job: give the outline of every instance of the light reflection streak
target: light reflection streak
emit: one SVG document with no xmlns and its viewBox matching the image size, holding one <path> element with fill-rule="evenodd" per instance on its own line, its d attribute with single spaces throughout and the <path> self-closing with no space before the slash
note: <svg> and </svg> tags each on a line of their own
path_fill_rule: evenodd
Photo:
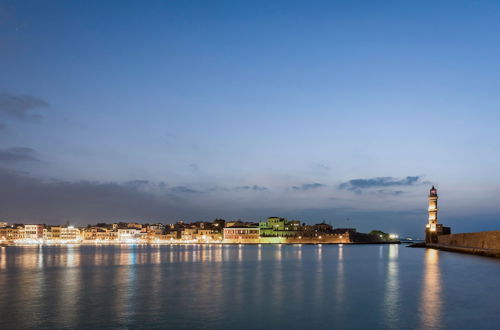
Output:
<svg viewBox="0 0 500 330">
<path fill-rule="evenodd" d="M 31 272 L 23 271 L 18 273 L 16 279 L 22 288 L 21 290 L 16 290 L 15 295 L 11 298 L 13 298 L 23 305 L 29 306 L 38 312 L 40 312 L 40 305 L 39 301 L 41 300 L 42 292 L 41 292 L 43 276 L 43 272 Z M 28 247 L 23 254 L 23 257 L 14 259 L 16 264 L 22 267 L 24 263 L 29 264 L 29 268 L 36 268 L 38 264 L 38 252 L 37 247 Z M 33 319 L 25 317 L 18 320 L 19 321 L 18 328 L 33 328 L 39 319 L 35 313 Z"/>
<path fill-rule="evenodd" d="M 160 302 L 162 285 L 162 275 L 161 270 L 162 268 L 160 264 L 161 262 L 161 256 L 160 251 L 158 248 L 153 254 L 155 262 L 155 266 L 152 267 L 150 286 L 151 290 L 150 297 L 151 302 L 151 306 L 155 309 L 159 308 L 161 306 Z"/>
<path fill-rule="evenodd" d="M 298 244 L 293 246 L 296 251 L 296 257 L 297 261 L 295 264 L 296 267 L 293 272 L 295 274 L 294 279 L 294 285 L 293 290 L 294 296 L 294 300 L 297 301 L 304 299 L 304 270 L 306 269 L 303 264 L 302 255 L 302 244 Z"/>
<path fill-rule="evenodd" d="M 0 269 L 6 269 L 7 262 L 6 258 L 7 260 L 6 247 L 1 246 L 3 247 L 0 247 Z"/>
<path fill-rule="evenodd" d="M 153 252 L 152 259 L 153 263 L 157 264 L 161 264 L 161 253 L 159 247 L 159 245 L 157 250 Z"/>
<path fill-rule="evenodd" d="M 336 289 L 335 291 L 336 295 L 335 295 L 337 306 L 341 306 L 343 302 L 345 293 L 345 282 L 344 269 L 343 246 L 341 243 L 338 247 L 337 273 L 336 276 Z"/>
<path fill-rule="evenodd" d="M 421 311 L 421 316 L 422 328 L 431 329 L 439 328 L 441 321 L 442 298 L 441 295 L 441 278 L 439 262 L 439 251 L 432 249 L 426 249 L 425 258 L 425 265 L 420 307 Z"/>
<path fill-rule="evenodd" d="M 72 245 L 67 246 L 65 265 L 68 268 L 63 273 L 63 280 L 61 281 L 62 289 L 61 291 L 60 289 L 62 306 L 64 306 L 64 316 L 63 320 L 67 328 L 74 324 L 77 317 L 78 304 L 77 302 L 78 292 L 80 288 L 79 277 L 80 279 L 80 269 L 79 265 L 81 250 Z"/>
<path fill-rule="evenodd" d="M 281 261 L 282 259 L 282 246 L 283 245 L 279 244 L 276 246 L 275 257 L 277 261 Z"/>
<path fill-rule="evenodd" d="M 214 261 L 221 263 L 223 259 L 222 256 L 222 245 L 219 245 L 214 249 L 215 257 Z"/>
<path fill-rule="evenodd" d="M 255 282 L 254 296 L 255 304 L 260 305 L 264 304 L 264 297 L 266 296 L 264 292 L 265 281 L 263 275 L 262 266 L 263 268 L 262 261 L 262 247 L 260 243 L 257 248 L 257 259 L 258 261 L 256 267 Z"/>
<path fill-rule="evenodd" d="M 241 243 L 238 247 L 234 246 L 232 249 L 230 248 L 229 250 L 233 250 L 233 257 L 234 259 L 236 257 L 237 262 L 235 263 L 236 279 L 234 282 L 233 295 L 233 301 L 236 306 L 243 306 L 245 302 L 245 295 L 244 288 L 245 280 L 244 276 L 245 274 L 244 269 L 244 265 L 242 261 L 243 256 L 242 251 L 242 247 Z M 237 256 L 234 256 L 235 251 Z M 239 249 L 236 251 L 234 249 Z"/>
<path fill-rule="evenodd" d="M 43 268 L 44 258 L 43 248 L 42 245 L 39 245 L 38 250 L 38 269 L 42 269 Z"/>
<path fill-rule="evenodd" d="M 398 250 L 399 246 L 395 244 L 391 244 L 389 247 L 388 256 L 386 278 L 386 283 L 384 299 L 385 320 L 387 323 L 388 328 L 394 329 L 398 329 L 398 322 L 400 313 L 399 306 L 399 294 L 400 290 L 399 285 L 399 271 Z"/>
<path fill-rule="evenodd" d="M 274 247 L 275 249 L 275 261 L 273 265 L 274 269 L 273 274 L 274 275 L 272 280 L 273 296 L 274 300 L 273 301 L 277 306 L 281 306 L 283 303 L 284 294 L 283 296 L 283 275 L 282 252 L 282 246 L 283 245 L 279 244 Z"/>
<path fill-rule="evenodd" d="M 323 249 L 322 244 L 318 244 L 316 248 L 316 271 L 315 290 L 316 288 L 315 296 L 316 300 L 318 303 L 323 300 L 324 290 L 323 286 L 324 282 L 323 258 Z"/>
</svg>

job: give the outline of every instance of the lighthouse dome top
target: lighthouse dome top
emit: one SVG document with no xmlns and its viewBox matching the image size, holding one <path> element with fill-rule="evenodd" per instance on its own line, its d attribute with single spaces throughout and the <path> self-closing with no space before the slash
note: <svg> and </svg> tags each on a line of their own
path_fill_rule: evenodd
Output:
<svg viewBox="0 0 500 330">
<path fill-rule="evenodd" d="M 430 190 L 430 192 L 429 196 L 432 197 L 437 197 L 437 190 L 434 186 L 434 184 Z"/>
</svg>

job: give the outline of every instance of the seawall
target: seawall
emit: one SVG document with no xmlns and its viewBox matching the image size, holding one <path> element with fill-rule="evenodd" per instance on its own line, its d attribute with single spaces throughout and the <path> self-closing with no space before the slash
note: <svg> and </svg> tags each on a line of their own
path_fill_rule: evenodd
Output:
<svg viewBox="0 0 500 330">
<path fill-rule="evenodd" d="M 237 244 L 372 244 L 395 243 L 401 243 L 397 240 L 386 240 L 377 235 L 361 233 L 356 232 L 352 233 L 347 232 L 342 234 L 324 234 L 320 236 L 308 237 L 309 236 L 301 237 L 261 237 L 257 239 L 224 239 L 224 243 Z"/>
<path fill-rule="evenodd" d="M 468 233 L 451 234 L 438 236 L 438 244 L 426 244 L 427 247 L 435 248 L 450 251 L 474 254 L 497 257 L 500 257 L 500 230 L 496 231 L 491 231 Z"/>
</svg>

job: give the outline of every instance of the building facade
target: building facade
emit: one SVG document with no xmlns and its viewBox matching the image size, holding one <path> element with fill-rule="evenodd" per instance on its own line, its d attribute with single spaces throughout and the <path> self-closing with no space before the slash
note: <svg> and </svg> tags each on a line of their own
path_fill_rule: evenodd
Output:
<svg viewBox="0 0 500 330">
<path fill-rule="evenodd" d="M 260 233 L 262 237 L 295 237 L 300 235 L 300 231 L 301 227 L 300 225 L 300 221 L 288 221 L 287 219 L 278 217 L 269 217 L 267 220 L 259 223 Z"/>
<path fill-rule="evenodd" d="M 230 227 L 228 228 L 224 228 L 223 234 L 225 243 L 260 243 L 260 229 L 257 227 Z"/>
<path fill-rule="evenodd" d="M 44 226 L 39 224 L 34 224 L 36 225 L 31 224 L 28 224 L 24 225 L 24 238 L 30 240 L 36 240 L 43 239 L 43 234 Z"/>
</svg>

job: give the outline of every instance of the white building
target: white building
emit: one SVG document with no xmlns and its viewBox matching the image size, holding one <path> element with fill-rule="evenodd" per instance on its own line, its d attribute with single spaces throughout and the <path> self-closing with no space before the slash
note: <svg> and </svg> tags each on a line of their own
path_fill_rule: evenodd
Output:
<svg viewBox="0 0 500 330">
<path fill-rule="evenodd" d="M 44 226 L 39 224 L 28 224 L 24 225 L 24 238 L 30 240 L 34 240 L 43 239 Z"/>
<path fill-rule="evenodd" d="M 117 229 L 118 235 L 118 240 L 121 241 L 126 241 L 135 240 L 139 239 L 141 235 L 140 236 L 141 231 L 137 229 L 134 229 L 128 228 L 126 229 Z"/>
</svg>

